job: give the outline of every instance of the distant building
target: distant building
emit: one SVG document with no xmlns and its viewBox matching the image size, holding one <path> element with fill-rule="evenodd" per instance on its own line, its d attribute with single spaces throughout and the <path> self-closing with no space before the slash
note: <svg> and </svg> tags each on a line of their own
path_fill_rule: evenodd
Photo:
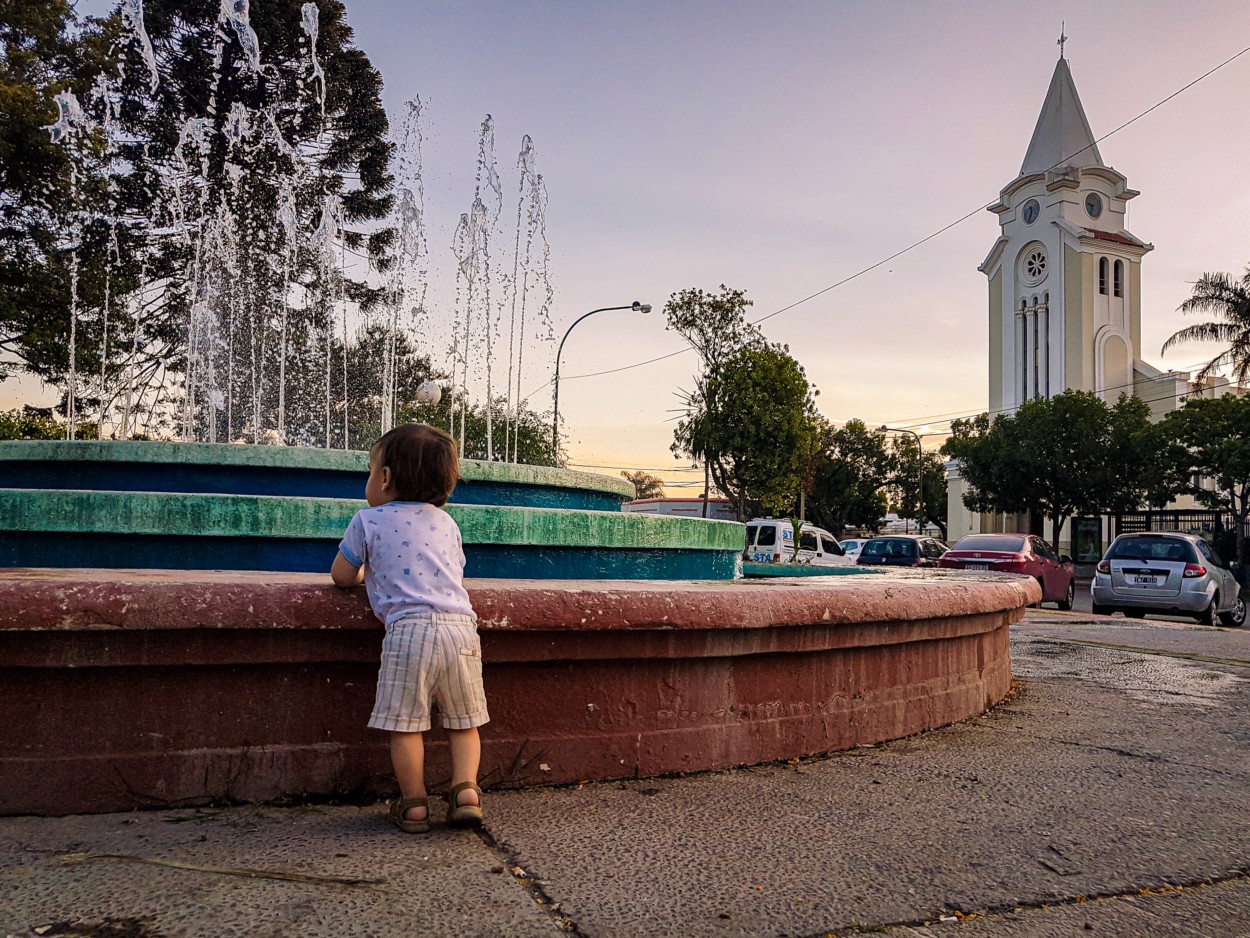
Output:
<svg viewBox="0 0 1250 938">
<path fill-rule="evenodd" d="M 737 520 L 729 499 L 725 498 L 711 498 L 706 500 L 706 513 L 704 513 L 705 500 L 701 498 L 663 497 L 664 498 L 638 499 L 625 503 L 621 509 L 627 512 L 667 515 L 733 521 Z"/>
<path fill-rule="evenodd" d="M 1123 174 L 1103 162 L 1065 59 L 1060 55 L 1019 174 L 988 209 L 998 216 L 1002 232 L 978 269 L 988 277 L 989 355 L 989 413 L 1011 413 L 1024 401 L 1073 389 L 1095 392 L 1110 404 L 1124 392 L 1144 399 L 1156 420 L 1180 406 L 1187 395 L 1219 396 L 1232 390 L 1222 378 L 1201 387 L 1191 384 L 1189 373 L 1159 370 L 1141 358 L 1141 261 L 1154 247 L 1126 229 L 1127 202 L 1139 195 Z M 956 461 L 947 464 L 949 541 L 977 531 L 1028 530 L 1027 517 L 978 516 L 963 505 L 964 484 Z M 1080 561 L 1096 560 L 1112 534 L 1105 519 L 1081 517 L 1062 533 L 1066 549 Z"/>
<path fill-rule="evenodd" d="M 1110 401 L 1160 377 L 1160 372 L 1141 361 L 1140 261 L 1153 247 L 1125 229 L 1127 203 L 1140 193 L 1128 187 L 1126 176 L 1102 162 L 1065 58 L 1059 58 L 1019 175 L 1001 191 L 999 201 L 988 209 L 999 217 L 1002 233 L 979 268 L 989 280 L 989 407 L 992 412 L 1010 411 L 1029 398 L 1048 397 L 1068 389 L 1094 391 Z"/>
</svg>

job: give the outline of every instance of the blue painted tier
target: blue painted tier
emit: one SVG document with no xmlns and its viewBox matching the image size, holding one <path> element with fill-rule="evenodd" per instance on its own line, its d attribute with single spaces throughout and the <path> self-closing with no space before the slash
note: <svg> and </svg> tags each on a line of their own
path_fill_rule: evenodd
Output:
<svg viewBox="0 0 1250 938">
<path fill-rule="evenodd" d="M 0 441 L 0 566 L 326 571 L 332 561 L 343 529 L 360 507 L 367 470 L 367 454 L 313 449 L 152 442 Z M 466 461 L 448 509 L 461 527 L 467 560 L 466 575 L 481 578 L 589 579 L 731 579 L 738 573 L 744 528 L 736 523 L 622 513 L 618 507 L 633 494 L 633 486 L 623 480 L 559 469 Z M 326 497 L 307 493 L 327 490 L 343 494 Z"/>
<path fill-rule="evenodd" d="M 291 447 L 140 441 L 38 441 L 0 442 L 0 489 L 13 488 L 254 495 L 350 499 L 362 499 L 368 471 L 368 456 L 366 452 Z M 622 479 L 546 467 L 461 460 L 461 482 L 450 497 L 453 504 L 504 505 L 523 507 L 616 511 L 636 494 L 633 485 Z"/>
</svg>

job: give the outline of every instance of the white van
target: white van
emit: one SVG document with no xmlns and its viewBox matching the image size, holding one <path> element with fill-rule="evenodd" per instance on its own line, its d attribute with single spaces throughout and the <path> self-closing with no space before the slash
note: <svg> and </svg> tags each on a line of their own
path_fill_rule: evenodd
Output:
<svg viewBox="0 0 1250 938">
<path fill-rule="evenodd" d="M 754 562 L 776 562 L 785 563 L 795 561 L 792 523 L 787 519 L 762 518 L 749 521 L 746 526 L 746 545 L 743 559 Z M 845 556 L 845 552 L 836 539 L 826 530 L 804 522 L 801 526 L 799 547 L 797 562 L 821 565 L 848 566 L 853 564 L 854 560 Z"/>
</svg>

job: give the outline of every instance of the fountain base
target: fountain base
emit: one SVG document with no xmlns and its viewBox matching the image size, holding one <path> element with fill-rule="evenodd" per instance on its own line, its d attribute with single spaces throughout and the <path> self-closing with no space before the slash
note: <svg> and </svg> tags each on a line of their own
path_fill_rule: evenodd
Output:
<svg viewBox="0 0 1250 938">
<path fill-rule="evenodd" d="M 802 580 L 700 582 L 469 580 L 466 584 L 480 619 L 491 722 L 483 728 L 483 786 L 551 784 L 715 769 L 805 755 L 906 736 L 975 715 L 1004 697 L 1010 688 L 1009 627 L 1038 596 L 1036 584 L 1022 578 L 877 574 Z M 393 790 L 385 733 L 367 730 L 382 634 L 362 590 L 340 591 L 315 574 L 74 569 L 11 569 L 0 574 L 0 780 L 0 814 L 62 815 L 293 796 L 380 795 Z M 445 739 L 437 729 L 429 735 L 427 769 L 435 788 L 449 774 Z"/>
</svg>

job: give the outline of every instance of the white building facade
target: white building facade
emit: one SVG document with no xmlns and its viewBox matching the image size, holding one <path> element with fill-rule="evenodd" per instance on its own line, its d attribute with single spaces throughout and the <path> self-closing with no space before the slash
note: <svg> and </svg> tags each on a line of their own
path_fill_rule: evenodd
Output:
<svg viewBox="0 0 1250 938">
<path fill-rule="evenodd" d="M 1154 247 L 1127 229 L 1128 203 L 1140 193 L 1128 187 L 1126 176 L 1103 162 L 1074 84 L 1067 60 L 1059 57 L 1019 174 L 1000 193 L 999 200 L 988 209 L 998 216 L 1001 232 L 979 269 L 988 279 L 989 365 L 988 405 L 990 414 L 1011 413 L 1023 402 L 1073 389 L 1095 392 L 1110 404 L 1123 392 L 1143 398 L 1156 418 L 1178 406 L 1189 389 L 1187 374 L 1160 371 L 1141 359 L 1141 262 Z M 948 522 L 951 541 L 973 531 L 1022 530 L 1028 519 L 978 516 L 962 504 L 963 484 L 956 464 L 948 464 Z M 1065 529 L 1062 539 L 1073 554 L 1081 552 Z"/>
<path fill-rule="evenodd" d="M 992 412 L 1010 412 L 1027 399 L 1052 396 L 1068 388 L 1095 391 L 1111 402 L 1123 392 L 1135 393 L 1136 373 L 1141 369 L 1140 260 L 1153 248 L 1126 229 L 1127 203 L 1140 193 L 1127 187 L 1127 177 L 1103 163 L 1076 91 L 1066 59 L 1059 59 L 1019 176 L 1001 191 L 999 201 L 988 209 L 998 216 L 1002 232 L 980 268 L 989 280 L 989 407 Z"/>
</svg>

